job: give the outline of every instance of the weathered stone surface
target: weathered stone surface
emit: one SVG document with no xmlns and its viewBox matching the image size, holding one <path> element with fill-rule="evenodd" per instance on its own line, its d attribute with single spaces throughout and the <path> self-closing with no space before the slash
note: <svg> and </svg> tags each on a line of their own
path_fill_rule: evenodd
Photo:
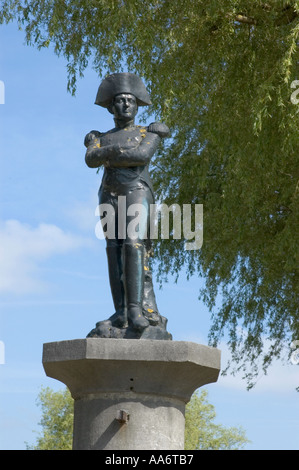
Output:
<svg viewBox="0 0 299 470">
<path fill-rule="evenodd" d="M 123 339 L 88 338 L 44 344 L 43 363 L 46 374 L 64 383 L 70 390 L 75 401 L 74 436 L 74 449 L 109 449 L 113 450 L 156 449 L 183 449 L 184 437 L 184 414 L 185 406 L 196 389 L 206 384 L 217 381 L 220 369 L 220 351 L 216 349 L 194 343 L 163 340 L 158 341 L 146 339 L 135 340 Z M 123 409 L 128 419 L 125 423 L 120 423 L 118 419 Z"/>
</svg>

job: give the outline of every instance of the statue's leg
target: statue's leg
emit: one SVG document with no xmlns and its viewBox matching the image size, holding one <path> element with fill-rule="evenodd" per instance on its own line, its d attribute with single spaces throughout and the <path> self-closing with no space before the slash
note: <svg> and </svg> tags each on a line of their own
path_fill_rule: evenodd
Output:
<svg viewBox="0 0 299 470">
<path fill-rule="evenodd" d="M 144 316 L 148 319 L 151 325 L 155 325 L 159 323 L 160 317 L 157 305 L 153 286 L 152 275 L 149 259 L 151 255 L 149 246 L 146 243 L 145 248 L 144 271 L 144 281 L 143 304 L 143 312 Z"/>
<path fill-rule="evenodd" d="M 123 247 L 124 261 L 124 284 L 127 309 L 127 314 L 129 326 L 138 331 L 143 331 L 149 324 L 148 320 L 143 316 L 142 309 L 144 282 L 144 244 L 137 241 L 133 244 L 129 243 L 125 243 Z"/>
<path fill-rule="evenodd" d="M 106 252 L 107 252 L 108 267 L 109 279 L 111 291 L 112 296 L 115 309 L 115 313 L 109 318 L 113 326 L 121 328 L 127 326 L 127 315 L 125 303 L 125 296 L 123 278 L 122 255 L 122 245 L 111 245 L 107 244 Z"/>
<path fill-rule="evenodd" d="M 112 219 L 110 220 L 111 226 L 109 231 L 105 225 L 107 222 L 107 213 L 105 210 L 101 216 L 101 220 L 105 234 L 107 243 L 106 250 L 108 265 L 108 269 L 110 288 L 115 309 L 115 312 L 109 319 L 112 325 L 119 328 L 127 327 L 127 320 L 123 278 L 123 268 L 122 264 L 123 260 L 122 253 L 122 240 L 117 240 L 117 234 L 118 230 L 117 219 L 118 201 L 117 196 L 110 191 L 105 191 L 99 190 L 99 202 L 103 205 L 108 205 L 113 208 Z"/>
<path fill-rule="evenodd" d="M 127 215 L 126 225 L 127 227 L 127 236 L 123 246 L 123 252 L 124 258 L 123 262 L 124 276 L 124 284 L 127 310 L 127 314 L 129 326 L 138 331 L 142 331 L 149 325 L 149 321 L 145 317 L 143 313 L 143 304 L 145 281 L 145 254 L 146 256 L 145 244 L 149 227 L 149 209 L 153 199 L 150 189 L 146 187 L 142 187 L 127 193 L 126 203 L 127 207 L 127 213 L 133 214 L 129 210 L 130 205 L 134 205 L 134 215 Z M 135 208 L 139 215 L 136 225 L 136 231 L 132 233 L 129 229 L 132 223 L 136 222 L 136 218 Z M 139 212 L 138 205 L 142 206 Z"/>
</svg>

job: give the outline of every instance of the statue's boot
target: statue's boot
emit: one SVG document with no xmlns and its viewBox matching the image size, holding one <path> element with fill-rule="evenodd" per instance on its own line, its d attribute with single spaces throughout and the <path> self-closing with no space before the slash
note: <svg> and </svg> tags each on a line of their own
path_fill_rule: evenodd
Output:
<svg viewBox="0 0 299 470">
<path fill-rule="evenodd" d="M 126 302 L 128 323 L 130 327 L 137 331 L 142 332 L 149 324 L 148 320 L 143 316 L 142 309 L 144 282 L 144 248 L 143 244 L 135 242 L 137 243 L 134 245 L 128 244 L 124 244 L 124 253 L 123 251 L 124 259 L 123 263 L 124 269 L 124 283 Z"/>
<path fill-rule="evenodd" d="M 122 248 L 119 246 L 111 247 L 107 247 L 106 250 L 108 262 L 108 267 L 109 277 L 111 292 L 115 309 L 115 313 L 109 319 L 113 326 L 120 328 L 127 327 L 127 315 L 125 303 L 125 295 L 123 279 L 122 254 Z"/>
</svg>

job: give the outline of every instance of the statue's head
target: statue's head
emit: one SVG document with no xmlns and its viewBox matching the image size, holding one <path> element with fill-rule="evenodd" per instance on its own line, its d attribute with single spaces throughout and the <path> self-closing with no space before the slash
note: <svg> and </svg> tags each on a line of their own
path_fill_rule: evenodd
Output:
<svg viewBox="0 0 299 470">
<path fill-rule="evenodd" d="M 115 119 L 125 121 L 130 121 L 135 118 L 138 111 L 138 106 L 136 97 L 132 94 L 126 93 L 116 94 L 113 99 L 111 104 L 106 108 L 113 114 Z"/>
<path fill-rule="evenodd" d="M 106 77 L 100 85 L 96 97 L 95 104 L 107 108 L 109 112 L 114 114 L 115 118 L 128 119 L 130 114 L 130 119 L 134 118 L 137 113 L 139 106 L 147 106 L 151 104 L 150 97 L 141 79 L 134 74 L 128 73 L 116 73 Z"/>
</svg>

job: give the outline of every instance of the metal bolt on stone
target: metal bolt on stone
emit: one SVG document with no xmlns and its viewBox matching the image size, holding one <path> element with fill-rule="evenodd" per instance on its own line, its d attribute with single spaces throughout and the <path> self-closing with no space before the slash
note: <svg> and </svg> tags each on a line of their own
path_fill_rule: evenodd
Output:
<svg viewBox="0 0 299 470">
<path fill-rule="evenodd" d="M 129 420 L 130 415 L 129 415 L 128 411 L 124 410 L 118 410 L 116 414 L 116 419 L 120 424 L 124 424 L 128 422 Z"/>
</svg>

